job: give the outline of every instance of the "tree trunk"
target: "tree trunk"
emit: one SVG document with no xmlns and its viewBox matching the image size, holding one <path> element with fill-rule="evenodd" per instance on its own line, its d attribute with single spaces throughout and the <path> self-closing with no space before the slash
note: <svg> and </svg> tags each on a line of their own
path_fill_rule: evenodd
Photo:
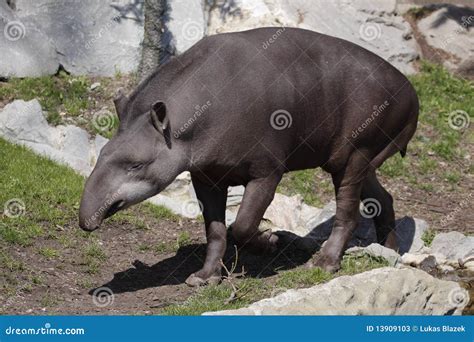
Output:
<svg viewBox="0 0 474 342">
<path fill-rule="evenodd" d="M 166 9 L 166 0 L 145 0 L 144 7 L 144 38 L 142 44 L 142 54 L 140 64 L 138 70 L 138 75 L 139 81 L 143 80 L 153 72 L 159 65 L 164 49 L 162 45 L 162 35 L 164 31 L 163 22 L 163 15 Z"/>
</svg>

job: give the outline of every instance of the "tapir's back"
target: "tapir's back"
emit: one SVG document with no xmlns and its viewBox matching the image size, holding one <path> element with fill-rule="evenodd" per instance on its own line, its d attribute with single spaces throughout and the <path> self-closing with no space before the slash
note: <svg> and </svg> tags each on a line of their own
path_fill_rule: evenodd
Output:
<svg viewBox="0 0 474 342">
<path fill-rule="evenodd" d="M 194 144 L 200 136 L 196 131 L 205 131 L 201 138 L 209 145 L 209 135 L 216 141 L 215 148 L 206 148 L 217 156 L 216 148 L 221 151 L 223 159 L 241 158 L 244 152 L 251 150 L 258 141 L 265 143 L 274 155 L 289 163 L 289 169 L 317 166 L 327 162 L 334 151 L 371 115 L 375 107 L 384 107 L 384 115 L 376 118 L 377 125 L 386 130 L 387 135 L 391 136 L 409 120 L 411 103 L 408 99 L 416 96 L 406 78 L 386 61 L 365 49 L 347 41 L 306 30 L 290 28 L 274 27 L 212 36 L 205 38 L 177 59 L 183 69 L 180 78 L 175 80 L 169 100 L 177 103 L 174 125 L 180 127 L 192 116 L 196 106 L 203 106 L 208 100 L 211 104 L 204 115 L 200 115 L 199 124 L 192 128 Z M 374 130 L 369 130 L 352 140 L 352 145 L 359 147 L 366 143 L 378 142 L 382 145 L 386 143 L 387 136 L 380 136 Z M 307 166 L 301 155 L 307 156 L 310 150 L 317 150 Z M 222 141 L 239 141 L 239 144 L 222 145 Z M 181 139 L 187 139 L 185 132 Z"/>
</svg>

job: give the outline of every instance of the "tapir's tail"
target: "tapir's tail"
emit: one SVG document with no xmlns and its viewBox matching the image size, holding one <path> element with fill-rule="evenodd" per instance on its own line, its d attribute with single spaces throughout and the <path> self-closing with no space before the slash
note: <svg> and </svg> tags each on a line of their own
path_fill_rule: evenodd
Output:
<svg viewBox="0 0 474 342">
<path fill-rule="evenodd" d="M 400 151 L 400 155 L 401 153 L 402 158 L 405 157 L 407 151 L 407 147 L 402 148 Z"/>
<path fill-rule="evenodd" d="M 410 121 L 398 135 L 379 153 L 375 157 L 371 162 L 371 165 L 376 168 L 380 167 L 386 159 L 399 152 L 403 158 L 406 154 L 407 148 L 408 143 L 413 136 L 416 130 L 417 124 L 417 119 L 418 115 L 417 114 L 412 117 Z"/>
</svg>

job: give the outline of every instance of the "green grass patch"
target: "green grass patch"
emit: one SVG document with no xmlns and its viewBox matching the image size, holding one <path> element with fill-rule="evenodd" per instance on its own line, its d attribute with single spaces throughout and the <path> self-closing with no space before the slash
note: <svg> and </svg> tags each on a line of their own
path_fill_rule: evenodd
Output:
<svg viewBox="0 0 474 342">
<path fill-rule="evenodd" d="M 24 271 L 26 269 L 24 264 L 20 261 L 13 258 L 8 254 L 5 252 L 1 251 L 0 254 L 0 266 L 3 270 L 7 270 L 10 272 L 20 271 Z"/>
<path fill-rule="evenodd" d="M 420 155 L 426 155 L 431 148 L 438 156 L 448 161 L 458 158 L 462 158 L 465 153 L 464 149 L 461 143 L 466 133 L 463 129 L 458 130 L 454 129 L 450 126 L 450 115 L 456 111 L 462 111 L 468 114 L 471 122 L 474 116 L 474 88 L 469 81 L 451 75 L 447 70 L 440 66 L 426 62 L 422 62 L 420 73 L 409 77 L 409 78 L 416 90 L 420 101 L 420 111 L 418 135 L 425 136 L 425 139 L 418 140 L 417 146 L 420 150 Z"/>
<path fill-rule="evenodd" d="M 421 238 L 425 245 L 429 247 L 430 246 L 431 246 L 433 240 L 436 235 L 436 233 L 433 229 L 429 229 L 424 231 Z"/>
<path fill-rule="evenodd" d="M 329 194 L 333 194 L 332 183 L 329 179 L 322 179 L 324 171 L 317 169 L 304 170 L 296 171 L 285 174 L 277 190 L 279 192 L 291 196 L 298 194 L 302 196 L 305 203 L 315 206 L 321 206 L 325 204 L 321 196 L 322 193 Z"/>
<path fill-rule="evenodd" d="M 15 211 L 15 206 L 12 207 L 13 215 L 7 215 L 3 214 L 0 218 L 0 237 L 10 244 L 28 245 L 38 236 L 44 235 L 46 227 L 51 227 L 52 232 L 57 225 L 62 226 L 66 223 L 77 218 L 77 210 L 84 179 L 67 167 L 61 166 L 48 159 L 37 156 L 24 147 L 13 145 L 0 138 L 0 181 L 2 190 L 0 194 L 0 203 L 3 208 L 6 203 L 13 203 L 19 210 Z"/>
<path fill-rule="evenodd" d="M 200 315 L 205 312 L 212 311 L 234 309 L 240 308 L 262 298 L 269 291 L 269 287 L 261 279 L 247 278 L 236 281 L 239 290 L 236 299 L 229 302 L 233 291 L 231 285 L 226 283 L 199 288 L 195 294 L 188 298 L 184 303 L 176 305 L 170 305 L 163 310 L 163 313 L 169 315 Z"/>
<path fill-rule="evenodd" d="M 47 76 L 35 78 L 13 78 L 8 80 L 8 82 L 0 84 L 0 98 L 5 99 L 10 102 L 16 99 L 21 99 L 27 101 L 37 98 L 41 104 L 43 109 L 48 112 L 48 121 L 52 124 L 59 124 L 61 120 L 59 113 L 63 111 L 71 116 L 76 116 L 89 107 L 88 95 L 90 87 L 90 82 L 88 78 L 84 76 L 72 76 L 62 72 L 56 77 Z"/>
<path fill-rule="evenodd" d="M 47 258 L 48 259 L 52 259 L 57 257 L 60 255 L 58 251 L 56 249 L 47 247 L 44 247 L 39 249 L 39 254 Z"/>
<path fill-rule="evenodd" d="M 83 254 L 83 260 L 82 264 L 86 266 L 86 272 L 90 274 L 96 274 L 100 272 L 100 267 L 103 263 L 103 262 L 107 260 L 107 256 L 102 247 L 98 243 L 98 242 L 93 240 L 88 244 L 84 247 Z"/>
<path fill-rule="evenodd" d="M 341 270 L 335 274 L 328 273 L 319 268 L 307 268 L 302 266 L 295 269 L 279 273 L 276 277 L 276 281 L 264 279 L 246 278 L 234 280 L 234 285 L 239 289 L 237 297 L 234 301 L 229 302 L 232 292 L 232 287 L 225 281 L 219 285 L 215 285 L 199 288 L 195 294 L 190 297 L 184 303 L 167 306 L 163 311 L 164 314 L 173 315 L 199 315 L 205 312 L 212 311 L 235 309 L 241 308 L 261 299 L 276 296 L 287 289 L 294 288 L 309 287 L 318 284 L 326 282 L 339 276 L 357 274 L 377 268 L 388 266 L 388 262 L 384 259 L 367 255 L 345 255 L 341 264 Z"/>
</svg>

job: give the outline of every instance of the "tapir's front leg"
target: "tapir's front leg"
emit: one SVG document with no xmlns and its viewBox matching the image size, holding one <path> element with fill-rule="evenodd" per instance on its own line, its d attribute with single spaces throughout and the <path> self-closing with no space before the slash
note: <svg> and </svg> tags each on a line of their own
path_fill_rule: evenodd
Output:
<svg viewBox="0 0 474 342">
<path fill-rule="evenodd" d="M 242 202 L 237 215 L 236 220 L 232 225 L 232 234 L 238 244 L 242 247 L 247 248 L 257 253 L 269 253 L 274 252 L 277 248 L 278 237 L 270 232 L 262 232 L 257 230 L 267 208 L 273 200 L 277 186 L 282 178 L 282 173 L 275 171 L 272 174 L 264 178 L 255 179 L 249 182 L 246 186 Z"/>
<path fill-rule="evenodd" d="M 207 248 L 207 252 L 205 262 L 203 268 L 197 272 L 192 274 L 186 279 L 186 283 L 191 286 L 197 286 L 212 283 L 218 283 L 221 278 L 221 266 L 220 262 L 224 255 L 226 248 L 226 237 L 225 214 L 227 194 L 227 187 L 215 187 L 209 186 L 200 181 L 196 176 L 192 175 L 192 182 L 198 199 L 202 204 L 203 214 L 206 228 Z"/>
</svg>

